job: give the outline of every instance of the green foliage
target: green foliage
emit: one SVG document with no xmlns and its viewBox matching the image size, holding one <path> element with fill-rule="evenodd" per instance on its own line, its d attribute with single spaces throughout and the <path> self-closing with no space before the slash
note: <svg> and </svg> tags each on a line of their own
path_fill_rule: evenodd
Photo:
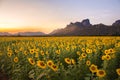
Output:
<svg viewBox="0 0 120 80">
<path fill-rule="evenodd" d="M 8 76 L 10 80 L 119 80 L 120 76 L 117 74 L 116 69 L 120 68 L 120 38 L 118 37 L 69 37 L 31 37 L 27 38 L 23 37 L 16 37 L 18 38 L 12 37 L 5 37 L 0 39 L 0 71 L 5 72 Z M 96 73 L 98 72 L 93 73 L 90 69 L 91 64 L 93 64 L 97 66 L 97 71 L 100 70 L 104 70 L 106 74 L 101 77 Z M 46 63 L 50 60 L 54 63 L 50 66 Z M 70 59 L 70 63 L 69 64 L 65 61 L 66 57 Z M 44 65 L 40 63 L 38 63 L 39 60 L 44 61 Z M 112 52 L 109 51 L 111 49 L 114 51 Z M 85 63 L 90 60 L 90 63 Z M 42 68 L 41 66 L 46 66 L 44 67 L 46 68 Z M 108 50 L 107 54 L 105 51 Z M 110 57 L 105 57 L 108 55 Z M 103 60 L 102 57 L 105 56 Z M 51 66 L 56 65 L 53 67 Z M 71 61 L 74 60 L 74 62 Z M 31 58 L 32 60 L 29 59 Z"/>
</svg>

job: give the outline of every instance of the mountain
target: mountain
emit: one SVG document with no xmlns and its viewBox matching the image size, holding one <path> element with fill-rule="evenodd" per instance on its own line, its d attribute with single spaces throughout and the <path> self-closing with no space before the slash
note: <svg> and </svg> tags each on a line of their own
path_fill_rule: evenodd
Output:
<svg viewBox="0 0 120 80">
<path fill-rule="evenodd" d="M 0 32 L 0 36 L 8 36 L 13 35 L 7 32 Z"/>
<path fill-rule="evenodd" d="M 78 26 L 82 28 L 83 27 L 88 27 L 92 26 L 90 23 L 89 19 L 85 19 L 81 22 L 77 22 L 73 23 L 72 22 L 68 25 L 66 26 L 69 27 Z"/>
<path fill-rule="evenodd" d="M 86 19 L 81 22 L 77 22 L 73 23 L 72 22 L 64 28 L 62 29 L 58 29 L 51 32 L 50 35 L 75 35 L 73 34 L 75 30 L 76 32 L 79 28 L 83 29 L 83 27 L 90 27 L 91 25 L 89 21 L 89 19 Z M 75 34 L 76 34 L 76 33 L 75 32 Z"/>
<path fill-rule="evenodd" d="M 94 25 L 90 24 L 90 23 L 89 19 L 84 19 L 83 21 L 79 22 L 72 23 L 72 22 L 64 28 L 63 29 L 59 29 L 54 31 L 50 33 L 50 35 L 63 36 L 73 36 L 78 35 L 76 36 L 83 35 L 88 36 L 92 35 L 96 36 L 94 35 L 120 35 L 120 20 L 115 21 L 112 25 L 109 26 L 107 25 L 102 24 L 102 23 Z"/>
<path fill-rule="evenodd" d="M 25 36 L 34 36 L 45 35 L 45 33 L 41 32 L 19 32 L 16 34 L 14 35 Z"/>
<path fill-rule="evenodd" d="M 61 30 L 63 29 L 57 29 L 55 30 L 54 30 L 50 33 L 48 34 L 51 35 L 52 35 L 60 31 Z"/>
<path fill-rule="evenodd" d="M 20 32 L 13 34 L 11 34 L 7 32 L 0 32 L 0 36 L 40 36 L 47 35 L 45 33 L 41 32 Z"/>
<path fill-rule="evenodd" d="M 111 25 L 114 26 L 120 26 L 120 20 L 118 20 L 116 21 Z"/>
</svg>

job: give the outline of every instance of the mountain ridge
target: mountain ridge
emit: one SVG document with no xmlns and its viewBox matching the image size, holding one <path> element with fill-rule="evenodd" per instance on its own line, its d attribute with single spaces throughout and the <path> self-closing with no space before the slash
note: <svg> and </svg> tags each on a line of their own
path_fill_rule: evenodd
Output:
<svg viewBox="0 0 120 80">
<path fill-rule="evenodd" d="M 41 32 L 32 32 L 28 31 L 30 32 L 19 32 L 12 34 L 8 32 L 0 32 L 0 36 L 41 36 L 39 35 L 43 36 L 41 35 L 47 35 L 45 33 Z"/>
<path fill-rule="evenodd" d="M 50 35 L 54 35 L 58 36 L 62 35 L 69 36 L 84 36 L 82 35 L 87 36 L 94 36 L 99 35 L 103 36 L 107 35 L 105 36 L 109 35 L 113 36 L 111 35 L 120 35 L 120 20 L 115 21 L 112 25 L 108 25 L 110 26 L 100 23 L 101 24 L 96 24 L 92 25 L 89 20 L 90 19 L 85 19 L 80 22 L 78 22 L 72 23 L 72 22 L 64 28 L 63 29 L 59 29 L 59 30 L 53 33 L 52 31 L 50 34 Z"/>
<path fill-rule="evenodd" d="M 101 23 L 99 24 L 91 24 L 89 19 L 85 19 L 80 22 L 77 22 L 79 21 L 73 23 L 72 21 L 70 24 L 66 25 L 66 27 L 59 29 L 54 30 L 48 34 L 46 34 L 43 32 L 37 31 L 39 32 L 20 32 L 13 34 L 12 34 L 8 32 L 0 32 L 0 36 L 110 36 L 108 35 L 113 36 L 113 35 L 117 36 L 120 36 L 120 20 L 116 20 L 112 25 L 106 25 Z"/>
</svg>

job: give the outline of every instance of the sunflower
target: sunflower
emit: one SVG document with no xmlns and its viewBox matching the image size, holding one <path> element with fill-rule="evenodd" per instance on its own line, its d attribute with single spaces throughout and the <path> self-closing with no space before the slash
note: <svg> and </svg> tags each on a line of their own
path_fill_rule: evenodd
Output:
<svg viewBox="0 0 120 80">
<path fill-rule="evenodd" d="M 82 59 L 82 57 L 80 55 L 79 58 L 80 62 Z"/>
<path fill-rule="evenodd" d="M 100 50 L 104 47 L 102 45 L 98 45 L 98 49 Z"/>
<path fill-rule="evenodd" d="M 110 51 L 108 52 L 112 54 L 115 53 L 115 50 L 111 48 L 107 50 Z"/>
<path fill-rule="evenodd" d="M 44 52 L 44 51 L 41 51 L 40 53 L 43 57 L 45 53 Z"/>
<path fill-rule="evenodd" d="M 83 58 L 84 58 L 88 55 L 86 53 L 82 53 L 81 56 Z"/>
<path fill-rule="evenodd" d="M 33 54 L 34 54 L 34 49 L 30 49 L 30 53 Z"/>
<path fill-rule="evenodd" d="M 51 68 L 53 71 L 57 71 L 58 70 L 58 66 L 56 66 L 55 64 L 51 66 Z"/>
<path fill-rule="evenodd" d="M 37 66 L 43 69 L 47 68 L 46 67 L 46 63 L 45 65 L 44 61 L 39 61 L 41 60 L 37 61 Z"/>
<path fill-rule="evenodd" d="M 120 68 L 119 68 L 117 69 L 116 70 L 117 73 L 120 77 Z"/>
<path fill-rule="evenodd" d="M 87 60 L 86 63 L 87 66 L 90 66 L 91 63 L 90 60 Z"/>
<path fill-rule="evenodd" d="M 117 44 L 116 42 L 115 47 L 118 47 L 116 48 L 120 47 L 120 42 L 118 43 Z"/>
<path fill-rule="evenodd" d="M 90 54 L 91 52 L 92 54 L 92 49 L 86 49 L 86 53 Z"/>
<path fill-rule="evenodd" d="M 14 60 L 15 63 L 19 62 L 18 61 L 18 57 L 15 57 Z"/>
<path fill-rule="evenodd" d="M 80 55 L 80 51 L 77 51 L 76 54 L 79 55 Z"/>
<path fill-rule="evenodd" d="M 99 77 L 104 77 L 106 74 L 107 73 L 103 70 L 97 70 L 96 76 L 97 75 Z"/>
<path fill-rule="evenodd" d="M 38 47 L 37 49 L 34 49 L 35 54 L 36 53 L 40 52 L 39 51 Z"/>
<path fill-rule="evenodd" d="M 29 63 L 32 65 L 36 64 L 35 63 L 35 62 L 32 58 L 28 58 Z"/>
<path fill-rule="evenodd" d="M 71 59 L 69 58 L 65 58 L 65 61 L 67 64 L 71 64 Z"/>
<path fill-rule="evenodd" d="M 27 55 L 29 53 L 26 51 L 24 51 L 24 55 Z"/>
<path fill-rule="evenodd" d="M 83 51 L 81 52 L 85 52 L 85 48 L 80 49 Z"/>
<path fill-rule="evenodd" d="M 89 68 L 92 73 L 98 72 L 96 71 L 98 70 L 96 65 L 92 64 Z"/>
<path fill-rule="evenodd" d="M 56 50 L 56 54 L 60 54 L 60 50 Z"/>
<path fill-rule="evenodd" d="M 103 60 L 107 59 L 106 58 L 106 56 L 104 55 L 100 58 Z"/>
<path fill-rule="evenodd" d="M 9 52 L 7 53 L 8 57 L 11 57 L 13 55 L 11 54 L 13 53 Z"/>
<path fill-rule="evenodd" d="M 108 55 L 110 54 L 109 50 L 105 50 L 104 52 L 107 56 Z"/>
<path fill-rule="evenodd" d="M 111 56 L 109 55 L 105 55 L 105 59 L 107 60 L 110 60 L 111 58 Z"/>
<path fill-rule="evenodd" d="M 11 47 L 10 49 L 8 46 L 7 51 L 11 51 Z"/>
<path fill-rule="evenodd" d="M 68 52 L 70 48 L 68 47 L 66 47 L 66 49 Z"/>
<path fill-rule="evenodd" d="M 48 55 L 49 53 L 47 50 L 45 54 Z"/>
<path fill-rule="evenodd" d="M 23 48 L 21 47 L 20 46 L 19 51 L 23 51 Z"/>
<path fill-rule="evenodd" d="M 37 51 L 35 54 L 36 59 L 38 56 L 39 58 L 39 53 Z"/>
<path fill-rule="evenodd" d="M 48 60 L 47 63 L 48 66 L 50 67 L 54 64 L 52 60 Z"/>
<path fill-rule="evenodd" d="M 75 60 L 73 59 L 71 59 L 71 64 L 75 64 Z"/>
<path fill-rule="evenodd" d="M 19 52 L 16 48 L 15 51 L 15 53 L 18 53 Z"/>
</svg>

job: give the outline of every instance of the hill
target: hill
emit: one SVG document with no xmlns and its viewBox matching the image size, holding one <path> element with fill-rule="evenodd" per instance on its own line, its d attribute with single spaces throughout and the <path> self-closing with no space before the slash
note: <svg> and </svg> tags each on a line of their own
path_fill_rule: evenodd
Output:
<svg viewBox="0 0 120 80">
<path fill-rule="evenodd" d="M 92 25 L 89 20 L 90 19 L 86 19 L 81 22 L 77 22 L 73 23 L 72 22 L 64 28 L 62 29 L 55 30 L 49 34 L 51 35 L 62 36 L 60 35 L 65 36 L 77 36 L 75 35 L 79 36 L 80 35 L 89 36 L 104 35 L 102 36 L 107 35 L 112 35 L 110 36 L 115 35 L 120 35 L 120 20 L 115 21 L 112 25 L 108 26 L 109 25 L 105 25 L 101 23 L 100 24 Z"/>
</svg>

